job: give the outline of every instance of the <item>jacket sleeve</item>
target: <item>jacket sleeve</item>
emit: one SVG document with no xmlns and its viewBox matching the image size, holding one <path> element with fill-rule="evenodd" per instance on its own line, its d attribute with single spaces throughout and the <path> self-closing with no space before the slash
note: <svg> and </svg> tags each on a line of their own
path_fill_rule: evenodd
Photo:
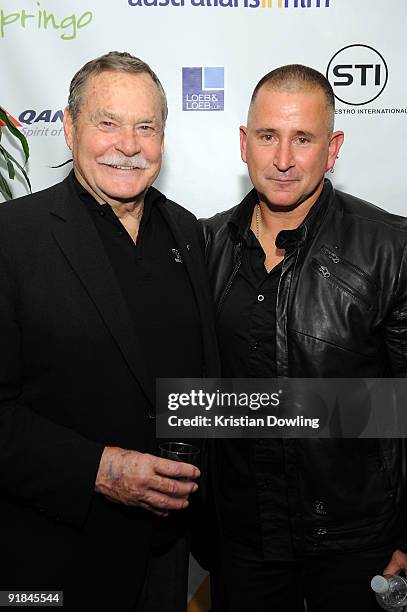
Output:
<svg viewBox="0 0 407 612">
<path fill-rule="evenodd" d="M 407 376 L 407 245 L 405 245 L 403 250 L 399 269 L 399 273 L 395 283 L 395 292 L 390 313 L 386 321 L 385 330 L 386 345 L 390 361 L 392 376 L 400 378 Z"/>
<path fill-rule="evenodd" d="M 76 527 L 81 526 L 85 519 L 94 493 L 94 484 L 103 447 L 81 436 L 74 431 L 61 426 L 39 415 L 21 400 L 24 395 L 24 381 L 28 373 L 24 371 L 24 360 L 21 348 L 24 333 L 18 311 L 18 288 L 9 263 L 0 252 L 0 497 L 31 507 L 50 518 L 64 521 Z"/>
</svg>

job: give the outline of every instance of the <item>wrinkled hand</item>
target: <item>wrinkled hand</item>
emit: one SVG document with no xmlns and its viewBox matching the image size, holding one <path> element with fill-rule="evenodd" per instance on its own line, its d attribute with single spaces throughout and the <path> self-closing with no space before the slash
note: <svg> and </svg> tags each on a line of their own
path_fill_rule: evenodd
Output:
<svg viewBox="0 0 407 612">
<path fill-rule="evenodd" d="M 385 569 L 384 568 L 383 574 L 398 574 L 402 569 L 407 574 L 407 555 L 399 550 L 396 550 L 392 555 L 391 559 L 389 563 Z"/>
<path fill-rule="evenodd" d="M 166 516 L 170 510 L 179 510 L 185 508 L 189 505 L 188 498 L 189 494 L 196 491 L 198 487 L 195 482 L 176 480 L 180 478 L 187 479 L 194 479 L 199 477 L 200 473 L 198 468 L 192 465 L 170 460 L 139 452 L 115 447 L 106 447 L 102 455 L 96 479 L 95 490 L 114 502 L 132 506 L 137 506 L 150 511 L 159 516 Z"/>
</svg>

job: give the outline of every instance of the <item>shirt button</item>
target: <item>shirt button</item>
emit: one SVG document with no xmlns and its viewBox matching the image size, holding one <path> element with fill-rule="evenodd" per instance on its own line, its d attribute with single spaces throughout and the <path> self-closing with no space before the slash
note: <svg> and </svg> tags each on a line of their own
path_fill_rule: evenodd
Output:
<svg viewBox="0 0 407 612">
<path fill-rule="evenodd" d="M 103 217 L 105 216 L 105 212 L 102 210 L 100 211 L 99 212 L 99 216 Z"/>
<path fill-rule="evenodd" d="M 326 515 L 327 513 L 327 506 L 326 502 L 319 500 L 318 500 L 313 503 L 313 507 L 314 513 L 318 514 L 319 515 Z"/>
<path fill-rule="evenodd" d="M 258 342 L 255 342 L 250 345 L 250 351 L 255 351 L 257 350 L 259 345 Z"/>
<path fill-rule="evenodd" d="M 260 302 L 264 301 L 265 297 L 264 299 L 264 295 L 260 294 L 259 294 L 257 298 L 259 302 Z"/>
</svg>

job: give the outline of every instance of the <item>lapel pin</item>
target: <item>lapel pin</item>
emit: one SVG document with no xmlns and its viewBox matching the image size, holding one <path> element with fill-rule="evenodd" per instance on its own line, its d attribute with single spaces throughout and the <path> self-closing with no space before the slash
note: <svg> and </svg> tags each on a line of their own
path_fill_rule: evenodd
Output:
<svg viewBox="0 0 407 612">
<path fill-rule="evenodd" d="M 178 249 L 173 248 L 172 251 L 172 252 L 174 255 L 174 261 L 178 263 L 183 263 L 183 261 L 180 253 Z"/>
</svg>

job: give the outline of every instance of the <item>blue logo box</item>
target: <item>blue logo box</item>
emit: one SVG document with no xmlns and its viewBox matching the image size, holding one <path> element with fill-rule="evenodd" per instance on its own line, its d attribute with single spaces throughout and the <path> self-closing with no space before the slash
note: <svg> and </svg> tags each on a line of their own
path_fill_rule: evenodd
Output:
<svg viewBox="0 0 407 612">
<path fill-rule="evenodd" d="M 182 70 L 183 94 L 183 111 L 224 111 L 224 67 L 184 67 Z"/>
</svg>

